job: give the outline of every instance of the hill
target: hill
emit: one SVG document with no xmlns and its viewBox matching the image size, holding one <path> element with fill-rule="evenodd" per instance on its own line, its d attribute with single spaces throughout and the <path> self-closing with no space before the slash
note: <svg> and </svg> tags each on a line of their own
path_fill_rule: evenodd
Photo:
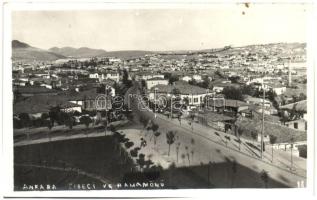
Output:
<svg viewBox="0 0 317 200">
<path fill-rule="evenodd" d="M 106 51 L 101 49 L 93 49 L 85 47 L 78 48 L 68 47 L 63 47 L 61 48 L 55 47 L 51 48 L 50 47 L 49 51 L 62 55 L 66 57 L 81 58 L 97 57 L 106 54 Z"/>
<path fill-rule="evenodd" d="M 17 40 L 13 40 L 12 43 L 12 60 L 17 61 L 52 61 L 65 58 L 65 56 L 52 52 L 38 48 L 30 46 L 29 44 L 21 42 Z"/>
</svg>

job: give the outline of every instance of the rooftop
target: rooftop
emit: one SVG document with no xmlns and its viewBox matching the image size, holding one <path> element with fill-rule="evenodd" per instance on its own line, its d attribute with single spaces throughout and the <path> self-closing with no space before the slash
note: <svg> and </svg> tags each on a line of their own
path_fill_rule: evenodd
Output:
<svg viewBox="0 0 317 200">
<path fill-rule="evenodd" d="M 295 111 L 300 111 L 307 112 L 307 100 L 303 100 L 301 101 L 289 104 L 282 106 L 280 106 L 280 109 L 286 109 L 290 110 L 295 109 Z"/>
<path fill-rule="evenodd" d="M 199 87 L 197 86 L 191 85 L 186 82 L 180 81 L 176 81 L 174 85 L 156 85 L 156 86 L 151 88 L 151 91 L 154 92 L 155 88 L 157 88 L 157 92 L 160 93 L 167 93 L 171 94 L 173 91 L 173 90 L 177 89 L 180 93 L 181 94 L 185 95 L 192 94 L 206 94 L 207 92 L 208 91 L 204 88 Z"/>
</svg>

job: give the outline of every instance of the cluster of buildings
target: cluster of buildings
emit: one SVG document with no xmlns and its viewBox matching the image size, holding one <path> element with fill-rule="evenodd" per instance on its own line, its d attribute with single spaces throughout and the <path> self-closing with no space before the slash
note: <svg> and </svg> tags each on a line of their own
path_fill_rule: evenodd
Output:
<svg viewBox="0 0 317 200">
<path fill-rule="evenodd" d="M 306 97 L 306 45 L 297 43 L 289 44 L 256 45 L 234 48 L 228 48 L 207 51 L 151 53 L 143 56 L 127 58 L 94 58 L 83 60 L 68 60 L 46 63 L 21 63 L 17 62 L 13 64 L 13 86 L 17 102 L 14 106 L 15 114 L 23 112 L 37 115 L 41 112 L 46 112 L 53 105 L 60 105 L 65 109 L 72 108 L 79 112 L 83 110 L 93 110 L 97 108 L 94 100 L 98 95 L 98 88 L 106 86 L 110 96 L 116 95 L 116 86 L 121 84 L 124 75 L 123 71 L 128 72 L 128 79 L 140 82 L 150 101 L 156 103 L 159 96 L 165 96 L 169 98 L 180 98 L 182 104 L 186 105 L 187 113 L 202 108 L 197 115 L 204 123 L 211 124 L 223 130 L 232 129 L 237 118 L 250 120 L 256 124 L 260 119 L 256 117 L 260 113 L 264 112 L 267 119 L 274 119 L 267 123 L 272 123 L 282 129 L 290 129 L 303 132 L 307 131 L 306 106 L 306 101 L 298 101 L 293 99 Z M 257 91 L 257 95 L 243 94 L 243 99 L 229 99 L 222 93 L 227 88 L 235 88 L 241 91 L 245 86 Z M 274 99 L 263 98 L 262 91 L 274 93 Z M 281 112 L 285 115 L 286 121 L 282 120 Z M 293 116 L 297 110 L 300 115 Z"/>
</svg>

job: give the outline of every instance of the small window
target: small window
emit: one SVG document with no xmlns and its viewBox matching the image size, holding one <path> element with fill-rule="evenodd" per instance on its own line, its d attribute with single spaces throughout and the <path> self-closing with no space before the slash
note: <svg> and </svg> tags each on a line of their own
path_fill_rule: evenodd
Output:
<svg viewBox="0 0 317 200">
<path fill-rule="evenodd" d="M 298 129 L 298 123 L 296 121 L 294 124 L 294 128 L 297 129 Z"/>
</svg>

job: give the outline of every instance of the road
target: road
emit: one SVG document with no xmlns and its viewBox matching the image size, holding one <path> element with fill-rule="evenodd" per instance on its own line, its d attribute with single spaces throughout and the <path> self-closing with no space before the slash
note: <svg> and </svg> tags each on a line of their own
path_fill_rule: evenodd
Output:
<svg viewBox="0 0 317 200">
<path fill-rule="evenodd" d="M 138 123 L 138 118 L 143 115 L 154 121 L 155 123 L 159 125 L 159 130 L 162 134 L 158 139 L 159 148 L 150 141 L 147 142 L 152 146 L 149 155 L 156 151 L 170 163 L 173 162 L 178 166 L 192 166 L 210 162 L 215 163 L 221 163 L 235 160 L 239 164 L 255 172 L 259 173 L 263 170 L 268 171 L 269 177 L 290 187 L 297 187 L 299 182 L 306 181 L 306 164 L 304 169 L 299 169 L 295 172 L 290 172 L 284 165 L 284 168 L 270 163 L 270 153 L 269 155 L 270 148 L 268 147 L 265 161 L 257 159 L 255 155 L 252 156 L 252 150 L 256 155 L 256 152 L 246 145 L 242 145 L 241 152 L 239 152 L 237 144 L 233 140 L 233 135 L 228 143 L 228 147 L 225 146 L 224 139 L 222 135 L 219 136 L 214 133 L 220 131 L 216 131 L 210 128 L 206 129 L 198 127 L 202 125 L 195 124 L 192 132 L 191 127 L 183 120 L 182 125 L 179 124 L 178 120 L 172 120 L 160 115 L 155 118 L 152 112 L 144 110 L 140 111 L 138 108 L 138 101 L 134 98 L 131 103 L 131 108 L 133 112 L 135 123 Z M 177 140 L 171 146 L 171 156 L 167 156 L 167 151 L 168 147 L 166 140 L 165 133 L 170 130 L 175 131 Z M 184 155 L 192 154 L 188 152 L 194 151 L 194 155 L 187 163 L 186 159 L 180 159 L 175 152 L 176 144 L 180 143 L 180 151 L 179 155 L 186 154 Z M 140 94 L 137 83 L 131 88 L 129 89 L 126 95 L 133 94 Z M 285 159 L 281 158 L 277 152 L 274 158 L 277 160 L 281 159 L 285 163 Z M 146 140 L 150 140 L 150 133 Z M 192 139 L 194 140 L 194 144 L 191 143 Z"/>
</svg>

